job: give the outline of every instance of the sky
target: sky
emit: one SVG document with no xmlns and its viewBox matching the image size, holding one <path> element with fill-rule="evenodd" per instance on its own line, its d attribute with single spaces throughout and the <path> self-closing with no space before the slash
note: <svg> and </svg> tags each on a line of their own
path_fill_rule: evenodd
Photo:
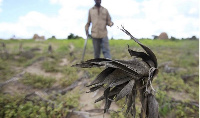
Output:
<svg viewBox="0 0 200 118">
<path fill-rule="evenodd" d="M 194 36 L 199 37 L 200 16 L 199 9 L 199 0 L 102 0 L 101 5 L 106 8 L 109 12 L 111 17 L 114 24 L 112 27 L 107 26 L 108 32 L 108 37 L 116 39 L 129 39 L 129 37 L 125 34 L 118 28 L 122 25 L 136 38 L 153 38 L 152 35 L 158 35 L 163 32 L 166 32 L 170 38 L 172 36 L 178 38 L 186 38 Z M 70 33 L 86 38 L 85 31 L 85 25 L 87 21 L 88 13 L 89 9 L 94 6 L 94 0 L 0 0 L 0 39 L 7 39 L 12 38 L 15 34 L 15 38 L 19 38 L 28 39 L 32 38 L 35 33 L 41 36 L 45 36 L 46 39 L 54 36 L 58 39 L 66 39 Z"/>
</svg>

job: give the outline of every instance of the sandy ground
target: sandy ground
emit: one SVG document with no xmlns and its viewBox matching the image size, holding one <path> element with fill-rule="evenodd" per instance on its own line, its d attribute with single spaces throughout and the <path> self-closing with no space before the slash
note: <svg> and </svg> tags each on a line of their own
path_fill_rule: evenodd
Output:
<svg viewBox="0 0 200 118">
<path fill-rule="evenodd" d="M 94 103 L 94 101 L 98 98 L 103 95 L 103 89 L 99 90 L 97 90 L 96 92 L 88 93 L 85 92 L 89 91 L 87 87 L 84 86 L 84 84 L 88 82 L 82 82 L 83 84 L 77 87 L 76 89 L 79 89 L 81 94 L 80 100 L 79 104 L 80 103 L 81 108 L 80 110 L 84 112 L 88 112 L 87 113 L 79 115 L 75 114 L 74 114 L 69 118 L 86 118 L 84 117 L 89 118 L 110 118 L 110 114 L 108 113 L 103 114 L 105 113 L 103 113 L 104 105 L 105 104 L 104 100 L 101 101 L 97 103 Z M 116 111 L 120 108 L 114 103 L 112 103 L 110 109 L 112 111 Z M 89 111 L 93 111 L 94 112 L 89 112 Z"/>
<path fill-rule="evenodd" d="M 103 90 L 99 90 L 95 92 L 91 93 L 87 93 L 85 92 L 89 90 L 88 89 L 85 85 L 90 83 L 89 79 L 87 78 L 81 80 L 78 85 L 75 89 L 78 89 L 80 92 L 80 98 L 79 102 L 80 110 L 79 109 L 78 113 L 72 113 L 70 117 L 71 118 L 108 118 L 110 117 L 109 113 L 104 114 L 103 111 L 105 102 L 103 100 L 97 103 L 94 103 L 95 100 L 103 94 Z M 5 93 L 10 93 L 10 94 L 18 92 L 21 93 L 29 93 L 34 92 L 41 97 L 46 98 L 48 97 L 48 94 L 41 90 L 33 89 L 32 87 L 28 87 L 24 85 L 17 81 L 14 81 L 4 88 L 5 89 Z M 23 70 L 23 72 L 45 76 L 49 77 L 53 77 L 57 79 L 57 80 L 63 77 L 64 76 L 62 73 L 58 72 L 54 73 L 46 72 L 40 67 L 43 60 L 41 61 L 35 62 L 35 63 L 28 67 Z M 66 57 L 65 58 L 64 57 L 59 65 L 62 66 L 66 66 L 70 65 L 70 63 Z M 110 110 L 118 111 L 118 106 L 114 103 L 112 103 L 111 106 Z M 70 51 L 71 53 L 74 49 L 74 45 L 70 45 Z M 81 71 L 78 75 L 80 77 L 84 75 L 85 74 Z"/>
</svg>

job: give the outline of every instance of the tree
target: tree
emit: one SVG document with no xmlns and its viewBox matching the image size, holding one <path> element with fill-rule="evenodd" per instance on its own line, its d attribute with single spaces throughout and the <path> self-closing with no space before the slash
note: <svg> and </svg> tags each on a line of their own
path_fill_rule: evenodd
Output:
<svg viewBox="0 0 200 118">
<path fill-rule="evenodd" d="M 158 39 L 158 36 L 156 35 L 152 35 L 153 37 L 153 39 Z"/>
<path fill-rule="evenodd" d="M 82 38 L 80 36 L 76 35 L 75 35 L 72 33 L 70 33 L 70 36 L 69 34 L 67 39 L 75 39 Z"/>
<path fill-rule="evenodd" d="M 176 40 L 176 38 L 172 36 L 171 37 L 170 39 L 172 40 Z"/>
<path fill-rule="evenodd" d="M 192 40 L 197 40 L 196 36 L 193 36 L 189 39 Z"/>
</svg>

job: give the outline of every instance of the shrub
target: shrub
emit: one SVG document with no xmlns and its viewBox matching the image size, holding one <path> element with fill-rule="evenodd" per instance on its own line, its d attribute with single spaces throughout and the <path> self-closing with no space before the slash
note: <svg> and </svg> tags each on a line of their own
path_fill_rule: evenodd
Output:
<svg viewBox="0 0 200 118">
<path fill-rule="evenodd" d="M 41 88 L 39 89 L 46 88 L 50 88 L 53 84 L 55 81 L 55 79 L 53 78 L 41 76 L 33 74 L 27 73 L 26 72 L 22 80 L 22 81 L 25 85 L 29 85 L 34 87 L 35 88 Z"/>
<path fill-rule="evenodd" d="M 58 70 L 56 67 L 56 62 L 54 61 L 45 61 L 42 63 L 42 67 L 45 71 L 46 72 L 57 72 Z"/>
</svg>

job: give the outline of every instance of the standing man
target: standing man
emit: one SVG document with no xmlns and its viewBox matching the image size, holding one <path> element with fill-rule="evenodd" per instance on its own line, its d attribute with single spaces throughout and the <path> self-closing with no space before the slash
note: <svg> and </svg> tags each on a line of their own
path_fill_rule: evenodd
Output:
<svg viewBox="0 0 200 118">
<path fill-rule="evenodd" d="M 111 26 L 109 27 L 113 26 L 114 23 L 111 20 L 111 18 L 107 9 L 101 6 L 101 0 L 94 0 L 95 2 L 95 6 L 90 9 L 89 12 L 88 19 L 87 23 L 85 27 L 86 34 L 88 37 L 88 31 L 90 24 L 91 23 L 92 23 L 92 27 L 91 32 L 93 42 L 94 54 L 94 58 L 100 58 L 101 51 L 101 49 L 104 56 L 104 58 L 108 58 L 111 59 L 110 51 L 109 47 L 109 43 L 107 35 L 107 30 L 106 25 Z"/>
</svg>

